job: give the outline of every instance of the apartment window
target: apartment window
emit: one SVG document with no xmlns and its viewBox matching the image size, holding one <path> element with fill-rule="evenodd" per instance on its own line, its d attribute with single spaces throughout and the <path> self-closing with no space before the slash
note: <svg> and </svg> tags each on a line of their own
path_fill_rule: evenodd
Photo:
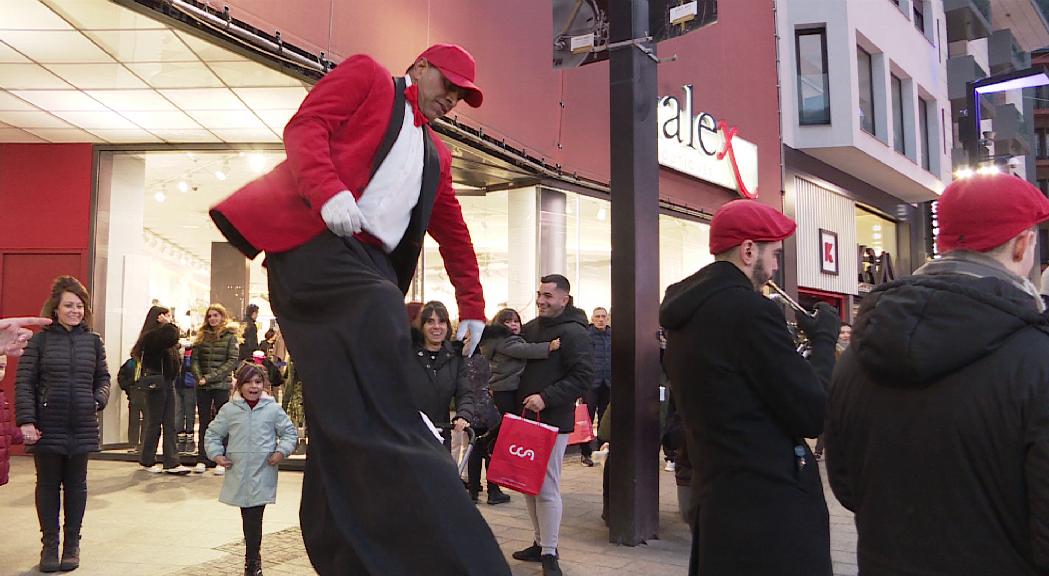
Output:
<svg viewBox="0 0 1049 576">
<path fill-rule="evenodd" d="M 1044 109 L 1049 108 L 1049 86 L 1039 86 L 1035 88 L 1035 95 L 1034 108 L 1039 109 Z"/>
<path fill-rule="evenodd" d="M 903 114 L 903 98 L 902 81 L 894 75 L 891 75 L 891 93 L 893 113 L 893 144 L 894 150 L 901 154 L 906 154 L 905 138 Z"/>
<path fill-rule="evenodd" d="M 923 34 L 925 33 L 925 25 L 924 21 L 925 15 L 925 0 L 912 0 L 913 14 L 913 21 L 915 28 Z"/>
<path fill-rule="evenodd" d="M 926 170 L 930 170 L 931 163 L 930 144 L 931 138 L 930 138 L 929 111 L 928 112 L 929 103 L 920 96 L 918 100 L 919 122 L 919 127 L 921 134 L 921 165 Z"/>
<path fill-rule="evenodd" d="M 1049 138 L 1049 128 L 1039 128 L 1035 130 L 1036 157 L 1039 159 L 1049 158 Z"/>
<path fill-rule="evenodd" d="M 873 135 L 875 134 L 872 62 L 871 55 L 862 48 L 857 46 L 858 81 L 860 126 L 865 131 Z"/>
<path fill-rule="evenodd" d="M 796 31 L 797 80 L 798 91 L 799 123 L 803 125 L 810 124 L 830 124 L 829 82 L 827 60 L 826 35 L 825 29 L 810 29 Z"/>
</svg>

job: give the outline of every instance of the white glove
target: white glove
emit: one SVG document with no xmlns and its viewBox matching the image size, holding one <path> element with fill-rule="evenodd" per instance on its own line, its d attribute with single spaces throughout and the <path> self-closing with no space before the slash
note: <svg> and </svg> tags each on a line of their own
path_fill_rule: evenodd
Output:
<svg viewBox="0 0 1049 576">
<path fill-rule="evenodd" d="M 321 213 L 322 218 L 329 229 L 339 237 L 349 237 L 368 227 L 368 223 L 360 210 L 352 193 L 348 191 L 342 191 L 333 196 L 322 206 Z"/>
<path fill-rule="evenodd" d="M 466 346 L 464 347 L 463 354 L 466 358 L 472 356 L 481 338 L 485 325 L 483 321 L 479 320 L 475 320 L 461 319 L 459 323 L 456 338 L 458 340 L 466 340 Z M 468 339 L 465 338 L 468 332 L 470 336 Z"/>
</svg>

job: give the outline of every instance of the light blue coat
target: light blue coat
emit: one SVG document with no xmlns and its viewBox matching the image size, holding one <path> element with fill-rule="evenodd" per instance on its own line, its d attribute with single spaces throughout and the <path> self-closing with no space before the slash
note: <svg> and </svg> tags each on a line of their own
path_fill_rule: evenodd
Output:
<svg viewBox="0 0 1049 576">
<path fill-rule="evenodd" d="M 278 472 L 277 467 L 267 464 L 267 457 L 278 450 L 286 457 L 293 452 L 297 444 L 297 430 L 288 416 L 272 396 L 263 395 L 254 409 L 250 408 L 244 399 L 237 394 L 228 403 L 224 404 L 208 427 L 205 437 L 205 449 L 209 459 L 224 454 L 234 463 L 226 473 L 219 498 L 220 502 L 239 507 L 252 507 L 275 502 Z M 223 446 L 223 441 L 228 438 L 227 446 Z"/>
</svg>

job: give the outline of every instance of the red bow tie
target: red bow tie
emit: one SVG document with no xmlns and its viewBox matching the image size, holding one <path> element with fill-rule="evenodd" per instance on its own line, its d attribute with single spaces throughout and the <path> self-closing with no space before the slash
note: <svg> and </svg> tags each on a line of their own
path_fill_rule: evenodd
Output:
<svg viewBox="0 0 1049 576">
<path fill-rule="evenodd" d="M 421 111 L 418 101 L 418 85 L 414 84 L 405 89 L 404 94 L 408 102 L 411 103 L 414 117 L 414 125 L 418 127 L 428 123 L 428 120 Z"/>
</svg>

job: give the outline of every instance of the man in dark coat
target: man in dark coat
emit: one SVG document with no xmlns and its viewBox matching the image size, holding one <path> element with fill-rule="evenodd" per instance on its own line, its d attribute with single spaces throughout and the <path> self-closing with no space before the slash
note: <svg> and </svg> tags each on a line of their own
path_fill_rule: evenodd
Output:
<svg viewBox="0 0 1049 576">
<path fill-rule="evenodd" d="M 1010 175 L 992 175 L 954 181 L 939 200 L 939 247 L 943 256 L 922 266 L 910 277 L 879 287 L 863 300 L 851 340 L 834 375 L 825 434 L 828 481 L 839 501 L 855 513 L 860 574 L 951 576 L 985 575 L 1010 576 L 1049 574 L 1049 326 L 1037 288 L 1026 278 L 1035 261 L 1037 224 L 1049 220 L 1049 201 L 1032 184 Z"/>
<path fill-rule="evenodd" d="M 467 352 L 471 354 L 483 331 L 484 300 L 474 248 L 452 185 L 450 152 L 428 124 L 465 101 L 475 108 L 482 103 L 474 58 L 460 46 L 438 43 L 421 53 L 404 76 L 396 77 L 368 55 L 352 55 L 315 85 L 283 131 L 288 160 L 213 208 L 210 214 L 229 241 L 251 258 L 264 249 L 267 255 L 270 300 L 301 379 L 309 440 L 300 511 L 304 542 L 313 566 L 321 576 L 351 574 L 369 575 L 500 576 L 511 573 L 490 529 L 470 501 L 446 449 L 435 441 L 412 404 L 409 381 L 422 375 L 415 369 L 403 296 L 412 280 L 426 232 L 438 243 L 460 309 L 459 337 L 470 334 Z"/>
<path fill-rule="evenodd" d="M 608 322 L 609 318 L 607 309 L 603 307 L 593 308 L 591 323 L 586 330 L 591 341 L 591 351 L 594 370 L 593 382 L 590 388 L 584 396 L 584 400 L 588 408 L 589 415 L 591 422 L 604 416 L 611 397 L 611 351 L 612 329 Z M 601 439 L 596 438 L 591 442 L 580 444 L 581 462 L 584 466 L 592 467 L 594 463 L 591 457 L 594 443 L 600 445 Z"/>
<path fill-rule="evenodd" d="M 525 497 L 534 532 L 533 546 L 512 553 L 515 559 L 542 563 L 543 576 L 561 576 L 558 559 L 557 545 L 563 509 L 560 487 L 561 469 L 569 435 L 574 429 L 575 400 L 588 390 L 593 377 L 590 341 L 586 331 L 587 321 L 585 313 L 572 305 L 569 280 L 561 275 L 554 274 L 541 277 L 537 297 L 538 317 L 522 327 L 521 336 L 529 342 L 547 342 L 560 338 L 560 348 L 551 352 L 547 358 L 529 361 L 522 375 L 516 395 L 517 404 L 528 410 L 527 415 L 560 430 L 547 467 L 547 472 L 539 495 Z"/>
<path fill-rule="evenodd" d="M 713 217 L 709 242 L 716 261 L 668 289 L 660 311 L 660 323 L 666 329 L 667 345 L 664 360 L 675 400 L 687 432 L 687 450 L 693 465 L 691 506 L 695 511 L 690 576 L 831 576 L 828 516 L 817 465 L 804 439 L 818 436 L 822 428 L 826 395 L 823 381 L 829 380 L 839 322 L 834 310 L 825 304 L 813 319 L 803 315 L 798 318 L 814 346 L 809 363 L 797 353 L 780 308 L 757 291 L 775 274 L 783 239 L 794 233 L 795 222 L 756 200 L 737 200 L 724 205 Z"/>
</svg>

